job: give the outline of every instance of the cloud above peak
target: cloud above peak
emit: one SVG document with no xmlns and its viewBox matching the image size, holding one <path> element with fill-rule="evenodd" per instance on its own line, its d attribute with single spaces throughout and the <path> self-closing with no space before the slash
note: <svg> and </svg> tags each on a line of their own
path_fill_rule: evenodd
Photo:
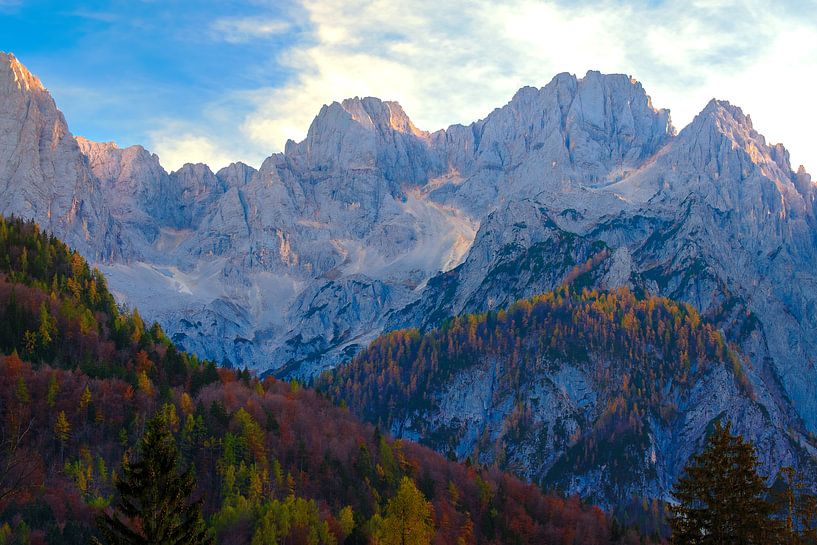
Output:
<svg viewBox="0 0 817 545">
<path fill-rule="evenodd" d="M 211 31 L 215 38 L 231 43 L 244 43 L 285 33 L 291 29 L 291 24 L 284 20 L 261 17 L 223 17 L 215 20 L 211 25 Z"/>
<path fill-rule="evenodd" d="M 674 126 L 682 128 L 713 98 L 727 99 L 750 113 L 757 129 L 773 141 L 784 141 L 794 160 L 815 168 L 817 109 L 813 107 L 814 75 L 817 71 L 817 0 L 691 0 L 683 3 L 657 0 L 506 0 L 414 0 L 408 3 L 383 0 L 252 0 L 245 2 L 211 3 L 180 0 L 180 5 L 155 2 L 112 6 L 110 20 L 73 16 L 53 9 L 54 17 L 73 17 L 70 23 L 42 27 L 37 9 L 21 4 L 13 10 L 23 15 L 0 19 L 0 30 L 13 43 L 30 41 L 30 51 L 20 57 L 51 89 L 75 131 L 100 139 L 144 144 L 158 154 L 166 168 L 175 169 L 188 160 L 208 162 L 214 169 L 237 159 L 256 166 L 271 153 L 282 150 L 287 139 L 301 140 L 322 105 L 353 96 L 372 96 L 399 102 L 418 128 L 431 131 L 485 117 L 493 109 L 506 103 L 521 86 L 543 86 L 559 72 L 583 75 L 589 70 L 632 75 L 642 83 L 657 107 L 671 108 Z M 83 31 L 52 37 L 53 28 L 79 28 Z M 30 63 L 31 54 L 55 57 L 50 63 Z M 89 101 L 83 95 L 103 96 L 105 100 Z M 48 42 L 59 39 L 60 48 L 49 47 Z"/>
<path fill-rule="evenodd" d="M 422 0 L 412 3 L 305 0 L 302 6 L 310 41 L 276 53 L 276 60 L 295 74 L 284 84 L 255 89 L 236 98 L 254 104 L 241 125 L 242 134 L 259 149 L 280 150 L 287 139 L 301 140 L 320 105 L 351 96 L 373 96 L 400 101 L 419 128 L 434 130 L 454 123 L 475 121 L 506 102 L 521 85 L 543 85 L 556 73 L 566 71 L 582 74 L 591 69 L 632 74 L 643 83 L 657 106 L 671 108 L 676 126 L 683 127 L 713 97 L 728 98 L 752 114 L 759 129 L 775 140 L 786 140 L 796 160 L 806 161 L 816 142 L 808 129 L 817 123 L 806 73 L 817 69 L 817 26 L 814 14 L 795 2 L 771 5 L 762 1 L 705 1 L 652 3 L 612 1 L 571 3 L 518 0 L 500 3 L 485 1 L 439 2 Z M 775 99 L 785 90 L 786 100 Z"/>
</svg>

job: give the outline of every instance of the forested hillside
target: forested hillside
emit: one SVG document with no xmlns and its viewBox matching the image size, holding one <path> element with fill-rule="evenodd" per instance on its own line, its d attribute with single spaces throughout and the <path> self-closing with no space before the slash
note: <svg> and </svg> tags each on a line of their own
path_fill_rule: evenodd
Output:
<svg viewBox="0 0 817 545">
<path fill-rule="evenodd" d="M 95 530 L 94 517 L 116 502 L 116 484 L 125 465 L 141 456 L 135 446 L 151 416 L 161 412 L 172 429 L 185 465 L 193 465 L 208 527 L 219 543 L 392 543 L 396 527 L 409 524 L 436 544 L 503 543 L 638 543 L 638 536 L 613 526 L 606 514 L 577 500 L 545 495 L 537 488 L 495 468 L 451 462 L 431 450 L 408 441 L 394 440 L 319 394 L 294 383 L 252 377 L 246 372 L 218 368 L 178 351 L 157 325 L 146 326 L 136 311 L 119 310 L 102 277 L 77 254 L 30 222 L 0 218 L 0 487 L 0 543 L 88 543 Z M 704 341 L 703 350 L 726 350 L 715 341 Z M 691 337 L 690 360 L 697 358 L 697 337 Z M 646 386 L 648 379 L 633 378 Z"/>
<path fill-rule="evenodd" d="M 380 337 L 348 366 L 343 366 L 326 375 L 320 383 L 368 418 L 385 426 L 394 418 L 428 406 L 435 386 L 485 358 L 507 356 L 507 364 L 498 378 L 501 387 L 516 388 L 549 359 L 587 362 L 593 354 L 604 353 L 626 366 L 618 377 L 610 368 L 595 368 L 599 379 L 617 385 L 619 395 L 611 412 L 629 418 L 631 412 L 660 405 L 671 392 L 661 391 L 664 385 L 688 386 L 692 374 L 701 372 L 713 362 L 729 360 L 738 377 L 743 376 L 740 364 L 734 352 L 728 349 L 721 334 L 703 322 L 695 309 L 663 298 L 638 299 L 626 289 L 609 292 L 585 290 L 578 292 L 565 288 L 515 303 L 505 310 L 477 315 L 473 314 L 452 318 L 440 329 L 424 334 L 415 329 L 397 330 Z"/>
<path fill-rule="evenodd" d="M 454 317 L 438 329 L 423 333 L 414 329 L 394 331 L 377 339 L 350 363 L 324 375 L 316 385 L 365 419 L 400 436 L 415 439 L 453 457 L 497 465 L 539 483 L 545 488 L 580 494 L 612 508 L 625 509 L 634 497 L 659 500 L 643 506 L 654 522 L 662 518 L 660 507 L 683 466 L 719 417 L 734 420 L 741 433 L 763 445 L 775 460 L 765 469 L 770 475 L 814 446 L 787 436 L 786 418 L 766 391 L 757 391 L 738 352 L 690 306 L 659 297 L 638 297 L 626 289 L 602 291 L 567 287 L 516 303 L 504 310 Z M 813 458 L 803 455 L 805 465 Z"/>
</svg>

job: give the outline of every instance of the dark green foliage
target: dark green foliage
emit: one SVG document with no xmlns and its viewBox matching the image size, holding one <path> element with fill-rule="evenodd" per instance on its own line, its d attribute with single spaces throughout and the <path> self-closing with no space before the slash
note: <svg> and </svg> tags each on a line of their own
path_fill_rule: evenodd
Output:
<svg viewBox="0 0 817 545">
<path fill-rule="evenodd" d="M 179 466 L 179 452 L 164 415 L 160 413 L 148 422 L 146 431 L 139 443 L 140 461 L 123 465 L 123 477 L 115 484 L 120 498 L 113 512 L 102 514 L 97 521 L 105 544 L 112 545 L 140 544 L 161 545 L 195 545 L 212 543 L 203 521 L 201 502 L 190 502 L 195 485 L 192 467 L 180 473 Z"/>
<path fill-rule="evenodd" d="M 694 456 L 676 485 L 674 493 L 679 505 L 673 507 L 670 522 L 673 544 L 678 545 L 769 545 L 777 542 L 781 529 L 779 522 L 772 517 L 775 510 L 774 505 L 767 498 L 769 492 L 763 480 L 757 471 L 757 459 L 753 446 L 738 435 L 732 435 L 730 423 L 723 425 L 717 421 L 704 450 Z"/>
<path fill-rule="evenodd" d="M 93 268 L 76 252 L 54 237 L 40 230 L 36 223 L 0 216 L 0 352 L 9 354 L 15 351 L 24 359 L 36 364 L 45 364 L 66 369 L 78 368 L 93 378 L 121 378 L 136 386 L 136 374 L 132 362 L 141 351 L 153 364 L 147 370 L 151 380 L 161 384 L 189 386 L 194 394 L 201 388 L 219 380 L 215 365 L 210 362 L 202 362 L 175 348 L 157 323 L 147 327 L 137 310 L 130 311 L 118 308 L 102 274 Z"/>
</svg>

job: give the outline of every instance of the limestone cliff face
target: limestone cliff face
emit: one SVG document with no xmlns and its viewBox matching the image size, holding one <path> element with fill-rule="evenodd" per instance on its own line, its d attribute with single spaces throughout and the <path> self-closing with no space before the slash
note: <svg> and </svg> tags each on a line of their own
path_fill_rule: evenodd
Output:
<svg viewBox="0 0 817 545">
<path fill-rule="evenodd" d="M 119 239 L 120 232 L 105 208 L 98 180 L 90 172 L 85 159 L 49 93 L 38 79 L 34 76 L 11 54 L 0 53 L 0 213 L 17 215 L 35 219 L 45 228 L 59 233 L 68 242 L 93 259 L 114 259 L 127 244 Z"/>
</svg>

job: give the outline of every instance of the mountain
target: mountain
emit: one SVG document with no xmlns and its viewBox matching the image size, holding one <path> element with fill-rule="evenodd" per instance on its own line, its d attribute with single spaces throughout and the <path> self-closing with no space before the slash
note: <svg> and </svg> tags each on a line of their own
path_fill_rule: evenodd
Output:
<svg viewBox="0 0 817 545">
<path fill-rule="evenodd" d="M 703 444 L 717 419 L 725 419 L 759 448 L 762 473 L 773 478 L 784 465 L 798 466 L 804 474 L 814 475 L 817 444 L 803 430 L 786 403 L 769 390 L 753 365 L 691 306 L 652 296 L 637 296 L 625 288 L 602 292 L 579 287 L 593 282 L 596 256 L 572 268 L 570 284 L 493 312 L 460 315 L 423 334 L 415 329 L 393 331 L 379 338 L 350 362 L 319 379 L 317 386 L 345 404 L 362 417 L 400 437 L 413 439 L 458 459 L 469 459 L 515 472 L 549 490 L 578 495 L 610 509 L 620 509 L 632 498 L 656 498 L 671 502 L 671 492 L 688 460 Z M 604 248 L 596 255 L 610 255 Z"/>
<path fill-rule="evenodd" d="M 120 229 L 103 204 L 104 197 L 98 181 L 87 169 L 85 159 L 69 130 L 64 118 L 46 89 L 13 55 L 0 52 L 0 169 L 0 213 L 7 215 L 14 214 L 36 220 L 47 229 L 57 232 L 91 259 L 115 259 L 128 247 Z"/>
<path fill-rule="evenodd" d="M 394 519 L 388 503 L 402 488 L 413 492 L 415 507 L 429 509 L 433 544 L 562 543 L 634 544 L 644 542 L 635 531 L 614 531 L 610 518 L 597 508 L 548 494 L 501 471 L 456 463 L 410 441 L 396 441 L 299 383 L 251 377 L 249 373 L 221 369 L 178 350 L 157 325 L 146 326 L 136 311 L 122 314 L 106 287 L 105 278 L 66 245 L 31 222 L 0 217 L 0 495 L 0 540 L 5 543 L 88 544 L 95 532 L 94 517 L 113 503 L 122 466 L 141 456 L 136 445 L 148 419 L 161 412 L 169 423 L 185 466 L 193 464 L 207 524 L 218 544 L 283 541 L 295 544 L 367 543 Z"/>
<path fill-rule="evenodd" d="M 386 316 L 421 297 L 428 279 L 461 263 L 483 218 L 500 204 L 549 189 L 559 192 L 589 177 L 597 180 L 612 169 L 627 169 L 642 162 L 673 135 L 667 111 L 653 109 L 640 84 L 624 76 L 604 76 L 593 71 L 581 80 L 563 73 L 542 89 L 523 88 L 510 103 L 476 124 L 429 133 L 417 129 L 398 104 L 369 97 L 352 99 L 322 107 L 303 143 L 288 142 L 284 153 L 270 156 L 257 171 L 237 164 L 214 174 L 205 165 L 187 165 L 173 173 L 164 172 L 156 156 L 137 146 L 125 149 L 77 138 L 86 164 L 77 167 L 103 197 L 94 206 L 121 234 L 110 244 L 101 237 L 84 237 L 93 248 L 77 247 L 105 271 L 117 296 L 161 322 L 180 346 L 217 361 L 293 375 L 311 375 L 348 357 L 372 340 L 385 326 Z M 44 220 L 16 205 L 5 212 Z M 541 184 L 540 168 L 554 174 L 555 183 Z M 54 226 L 56 234 L 70 235 L 67 228 Z M 15 134 L 9 135 L 10 146 L 17 146 Z"/>
<path fill-rule="evenodd" d="M 431 280 L 423 297 L 390 317 L 390 327 L 409 325 L 433 326 L 446 316 L 491 309 L 559 286 L 574 263 L 583 262 L 599 244 L 606 247 L 591 266 L 591 285 L 603 288 L 626 286 L 691 304 L 726 333 L 728 341 L 737 343 L 761 374 L 768 388 L 791 404 L 810 432 L 817 422 L 814 404 L 813 319 L 815 276 L 810 264 L 815 262 L 814 185 L 803 170 L 793 173 L 783 146 L 768 146 L 739 108 L 714 100 L 694 121 L 647 162 L 625 176 L 609 180 L 600 188 L 588 188 L 568 207 L 545 194 L 502 205 L 483 221 L 464 264 Z M 604 198 L 607 206 L 598 210 L 591 204 Z"/>
<path fill-rule="evenodd" d="M 430 331 L 455 315 L 493 311 L 566 284 L 600 290 L 626 288 L 642 297 L 660 297 L 690 305 L 744 361 L 745 377 L 760 401 L 743 391 L 730 392 L 727 413 L 737 415 L 761 405 L 770 415 L 754 421 L 782 447 L 762 453 L 766 465 L 801 457 L 796 452 L 817 429 L 816 350 L 817 294 L 814 184 L 804 168 L 793 171 L 785 147 L 767 143 L 739 107 L 713 99 L 688 126 L 677 132 L 667 111 L 654 108 L 642 85 L 628 76 L 589 72 L 582 78 L 560 73 L 544 88 L 522 88 L 508 103 L 478 122 L 429 133 L 416 128 L 398 104 L 369 97 L 325 105 L 311 124 L 307 138 L 266 159 L 257 171 L 239 163 L 215 173 L 204 165 L 187 165 L 175 172 L 164 172 L 157 157 L 139 147 L 122 148 L 73 139 L 47 91 L 11 56 L 4 56 L 0 73 L 4 129 L 0 134 L 0 150 L 6 150 L 2 211 L 41 221 L 48 230 L 66 238 L 105 273 L 114 295 L 160 323 L 177 345 L 209 359 L 289 377 L 309 377 L 349 360 L 383 332 L 407 327 Z M 669 440 L 655 455 L 671 466 L 680 443 Z"/>
</svg>

